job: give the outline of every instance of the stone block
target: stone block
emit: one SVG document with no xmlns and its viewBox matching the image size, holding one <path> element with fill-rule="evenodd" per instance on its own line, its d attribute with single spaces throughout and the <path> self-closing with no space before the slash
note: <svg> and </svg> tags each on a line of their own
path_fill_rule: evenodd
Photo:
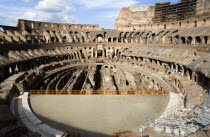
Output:
<svg viewBox="0 0 210 137">
<path fill-rule="evenodd" d="M 172 130 L 171 127 L 167 126 L 165 128 L 165 132 L 168 134 L 172 134 Z"/>
<path fill-rule="evenodd" d="M 180 130 L 177 128 L 173 130 L 173 133 L 176 135 L 180 135 Z"/>
</svg>

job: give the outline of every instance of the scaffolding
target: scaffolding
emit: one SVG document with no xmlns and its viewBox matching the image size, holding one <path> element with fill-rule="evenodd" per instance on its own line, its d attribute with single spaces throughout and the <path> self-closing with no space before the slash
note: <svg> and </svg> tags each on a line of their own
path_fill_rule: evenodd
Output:
<svg viewBox="0 0 210 137">
<path fill-rule="evenodd" d="M 192 16 L 196 14 L 196 10 L 197 0 L 183 0 L 180 2 L 171 4 L 171 2 L 167 2 L 157 3 L 155 5 L 155 17 L 153 18 L 153 22 L 165 22 L 172 21 L 183 20 Z"/>
</svg>

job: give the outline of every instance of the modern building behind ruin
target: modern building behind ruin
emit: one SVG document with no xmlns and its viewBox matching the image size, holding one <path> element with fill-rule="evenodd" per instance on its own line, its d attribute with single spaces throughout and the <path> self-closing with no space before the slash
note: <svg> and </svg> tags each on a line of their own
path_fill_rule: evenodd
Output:
<svg viewBox="0 0 210 137">
<path fill-rule="evenodd" d="M 0 133 L 5 137 L 11 136 L 14 134 L 39 134 L 42 136 L 61 136 L 65 132 L 56 127 L 48 124 L 37 116 L 30 104 L 30 99 L 27 98 L 43 95 L 53 94 L 57 96 L 62 95 L 70 96 L 77 95 L 102 96 L 107 95 L 111 96 L 116 95 L 126 96 L 130 95 L 141 96 L 157 94 L 161 96 L 167 95 L 168 100 L 167 105 L 161 115 L 158 115 L 151 125 L 159 137 L 163 133 L 180 135 L 184 136 L 197 135 L 197 131 L 210 124 L 209 115 L 209 107 L 206 105 L 210 89 L 210 0 L 182 0 L 176 3 L 161 2 L 150 5 L 123 7 L 120 12 L 115 25 L 115 29 L 100 29 L 99 25 L 95 24 L 70 24 L 43 22 L 19 19 L 16 26 L 8 26 L 0 25 L 0 98 L 0 106 L 4 111 L 0 117 Z M 199 127 L 188 123 L 191 121 L 199 122 Z M 175 124 L 171 125 L 169 119 L 176 119 Z M 168 110 L 173 110 L 174 114 L 167 115 Z M 139 135 L 139 133 L 132 132 L 133 136 Z M 176 120 L 182 115 L 182 121 Z M 194 118 L 187 118 L 193 113 Z M 160 122 L 163 118 L 165 123 Z M 162 126 L 166 123 L 167 127 Z"/>
</svg>

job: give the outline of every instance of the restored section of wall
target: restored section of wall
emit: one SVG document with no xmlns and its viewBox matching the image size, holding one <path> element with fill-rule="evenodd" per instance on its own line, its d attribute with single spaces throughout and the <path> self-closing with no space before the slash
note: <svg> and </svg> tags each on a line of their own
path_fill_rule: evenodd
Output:
<svg viewBox="0 0 210 137">
<path fill-rule="evenodd" d="M 155 6 L 155 17 L 153 18 L 153 22 L 164 22 L 171 21 L 182 20 L 194 15 L 195 15 L 196 11 L 196 7 L 197 1 L 195 0 L 181 0 L 181 2 L 177 3 L 170 4 L 172 3 L 168 2 L 164 2 L 156 3 Z"/>
</svg>

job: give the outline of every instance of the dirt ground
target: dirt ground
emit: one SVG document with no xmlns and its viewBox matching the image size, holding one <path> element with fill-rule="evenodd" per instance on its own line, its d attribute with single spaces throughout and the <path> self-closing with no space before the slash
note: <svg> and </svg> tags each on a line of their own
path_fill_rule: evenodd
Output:
<svg viewBox="0 0 210 137">
<path fill-rule="evenodd" d="M 107 137 L 111 136 L 113 132 L 127 130 L 138 131 L 138 128 L 146 122 L 146 117 L 151 115 L 156 117 L 160 116 L 166 107 L 168 103 L 169 99 L 169 95 L 144 95 L 138 96 L 118 95 L 71 95 L 32 95 L 30 98 L 31 106 L 36 115 L 45 123 L 59 130 L 64 131 L 68 130 L 77 131 L 84 133 L 87 137 Z"/>
</svg>

